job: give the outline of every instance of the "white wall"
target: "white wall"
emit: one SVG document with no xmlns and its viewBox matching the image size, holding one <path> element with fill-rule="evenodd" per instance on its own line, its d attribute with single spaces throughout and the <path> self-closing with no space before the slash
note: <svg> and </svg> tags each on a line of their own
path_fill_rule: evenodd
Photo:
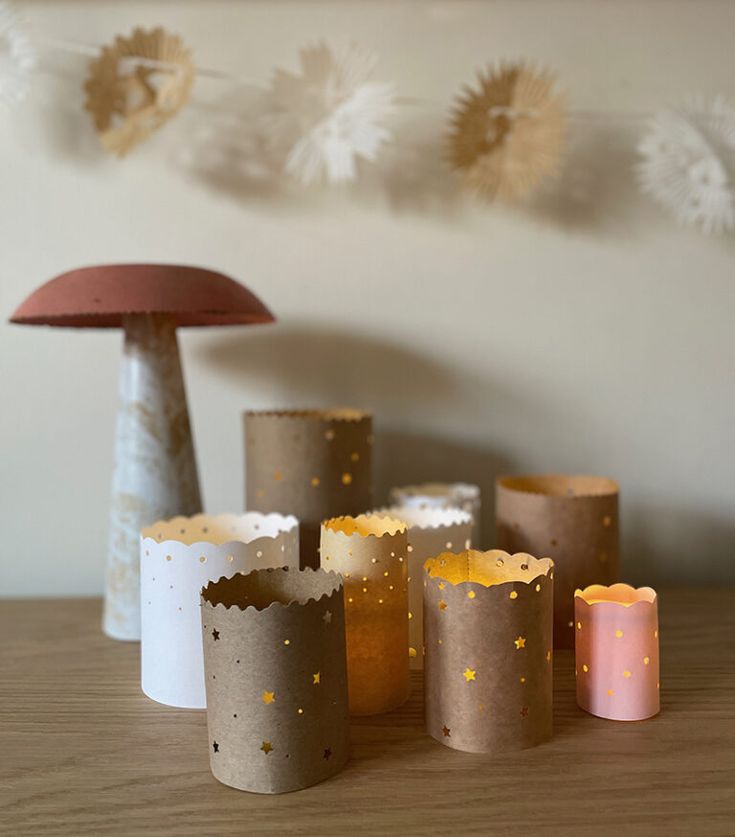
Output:
<svg viewBox="0 0 735 837">
<path fill-rule="evenodd" d="M 3 321 L 36 285 L 67 268 L 96 262 L 154 260 L 207 265 L 230 273 L 258 292 L 280 317 L 277 327 L 186 331 L 181 338 L 207 508 L 218 511 L 242 507 L 242 459 L 239 412 L 246 407 L 347 403 L 374 408 L 381 435 L 379 485 L 430 477 L 464 478 L 482 483 L 490 512 L 492 480 L 498 471 L 578 470 L 614 476 L 622 482 L 625 576 L 638 582 L 735 580 L 735 482 L 733 478 L 735 237 L 712 239 L 679 228 L 637 192 L 630 172 L 639 123 L 630 117 L 574 121 L 566 172 L 560 183 L 526 210 L 506 210 L 459 198 L 437 152 L 452 95 L 489 58 L 528 56 L 556 69 L 574 108 L 647 111 L 693 91 L 735 95 L 732 56 L 735 4 L 723 2 L 388 1 L 322 2 L 95 2 L 27 2 L 27 14 L 37 33 L 98 44 L 139 24 L 163 24 L 193 45 L 198 63 L 266 80 L 275 65 L 293 66 L 298 47 L 312 38 L 354 39 L 381 52 L 380 75 L 398 80 L 403 94 L 429 101 L 406 110 L 397 121 L 398 146 L 361 186 L 306 194 L 282 184 L 258 187 L 242 173 L 236 128 L 256 92 L 209 80 L 198 80 L 192 107 L 122 163 L 101 153 L 80 104 L 85 58 L 46 52 L 29 102 L 3 120 L 0 143 L 2 165 L 0 305 Z M 1 595 L 99 593 L 102 587 L 120 333 L 16 328 L 0 324 L 0 518 L 2 534 Z"/>
</svg>

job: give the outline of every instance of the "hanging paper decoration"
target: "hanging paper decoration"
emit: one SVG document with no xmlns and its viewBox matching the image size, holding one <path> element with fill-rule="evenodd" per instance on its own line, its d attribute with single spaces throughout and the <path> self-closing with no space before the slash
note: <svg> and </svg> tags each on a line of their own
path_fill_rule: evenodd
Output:
<svg viewBox="0 0 735 837">
<path fill-rule="evenodd" d="M 486 197 L 514 201 L 527 197 L 545 179 L 558 173 L 564 141 L 566 119 L 562 96 L 554 92 L 554 77 L 547 73 L 534 71 L 523 63 L 505 64 L 478 73 L 479 88 L 466 87 L 455 108 L 449 139 L 449 155 L 452 166 L 462 174 L 466 185 Z"/>
<path fill-rule="evenodd" d="M 0 102 L 6 106 L 13 106 L 24 100 L 30 85 L 30 75 L 36 64 L 36 53 L 20 20 L 12 3 L 0 1 L 0 54 L 2 54 L 2 68 L 0 72 Z"/>
<path fill-rule="evenodd" d="M 334 49 L 322 43 L 303 49 L 300 54 L 301 72 L 297 74 L 277 69 L 271 88 L 270 99 L 270 113 L 265 122 L 273 150 L 284 159 L 284 170 L 305 185 L 325 180 L 330 183 L 354 180 L 357 173 L 357 158 L 374 161 L 380 149 L 391 135 L 383 124 L 394 108 L 394 84 L 368 81 L 376 63 L 375 56 L 354 46 Z"/>
<path fill-rule="evenodd" d="M 194 71 L 191 52 L 178 36 L 170 34 L 159 27 L 149 32 L 137 27 L 129 38 L 118 36 L 112 45 L 104 47 L 99 58 L 91 62 L 85 88 L 87 95 L 85 107 L 91 114 L 102 145 L 109 151 L 121 158 L 178 113 L 188 100 L 193 83 Z"/>
<path fill-rule="evenodd" d="M 735 229 L 735 199 L 731 172 L 735 169 L 735 108 L 721 96 L 708 103 L 700 98 L 678 108 L 661 111 L 650 121 L 648 132 L 637 147 L 642 160 L 636 168 L 641 189 L 674 215 L 679 223 L 698 227 L 707 234 L 715 234 Z"/>
</svg>

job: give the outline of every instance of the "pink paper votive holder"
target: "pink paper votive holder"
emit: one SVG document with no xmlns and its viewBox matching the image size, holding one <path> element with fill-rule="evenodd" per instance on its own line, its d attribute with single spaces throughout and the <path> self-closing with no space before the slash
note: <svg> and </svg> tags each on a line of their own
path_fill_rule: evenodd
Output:
<svg viewBox="0 0 735 837">
<path fill-rule="evenodd" d="M 659 651 L 657 593 L 650 587 L 634 588 L 625 584 L 615 584 L 611 586 L 593 585 L 575 591 L 576 687 L 578 705 L 587 712 L 603 718 L 628 721 L 647 719 L 660 711 L 659 683 Z"/>
</svg>

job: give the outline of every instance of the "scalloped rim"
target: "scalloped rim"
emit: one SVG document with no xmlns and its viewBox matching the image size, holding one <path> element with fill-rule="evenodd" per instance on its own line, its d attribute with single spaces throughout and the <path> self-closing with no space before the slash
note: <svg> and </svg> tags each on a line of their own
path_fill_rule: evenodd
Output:
<svg viewBox="0 0 735 837">
<path fill-rule="evenodd" d="M 442 498 L 458 500 L 475 500 L 480 498 L 481 492 L 479 485 L 462 482 L 443 482 L 435 481 L 412 485 L 398 486 L 391 488 L 391 492 L 401 492 L 413 497 L 427 496 L 433 498 Z M 456 492 L 462 496 L 456 497 L 451 496 Z"/>
<path fill-rule="evenodd" d="M 427 559 L 423 565 L 424 573 L 431 579 L 440 579 L 455 587 L 465 584 L 475 584 L 485 588 L 498 587 L 508 584 L 525 584 L 529 585 L 542 576 L 553 578 L 554 561 L 548 557 L 539 559 L 527 553 L 522 552 L 511 554 L 503 550 L 497 549 L 486 551 L 471 549 L 456 553 L 452 552 L 443 552 L 432 558 Z M 432 574 L 432 567 L 440 568 L 439 562 L 442 560 L 464 558 L 468 561 L 470 555 L 481 556 L 486 559 L 496 561 L 501 560 L 516 563 L 520 572 L 521 563 L 528 563 L 529 578 L 509 579 L 488 584 L 481 581 L 467 580 L 454 583 L 438 572 Z"/>
<path fill-rule="evenodd" d="M 569 500 L 608 497 L 618 496 L 620 492 L 619 482 L 611 478 L 592 474 L 543 473 L 545 474 L 529 474 L 501 475 L 496 480 L 497 487 L 516 494 L 538 496 L 553 499 Z M 563 494 L 551 494 L 545 491 L 522 488 L 507 484 L 507 480 L 520 480 L 553 479 L 575 480 L 581 479 L 588 480 L 598 480 L 609 484 L 609 490 L 595 493 L 583 492 L 569 495 Z"/>
<path fill-rule="evenodd" d="M 178 516 L 165 520 L 160 520 L 142 529 L 139 536 L 141 544 L 150 542 L 160 546 L 169 543 L 179 544 L 189 548 L 205 546 L 213 546 L 222 547 L 231 544 L 243 544 L 250 545 L 261 539 L 275 540 L 282 535 L 292 533 L 295 528 L 298 532 L 299 522 L 295 516 L 276 513 L 264 513 L 253 511 L 249 511 L 240 514 L 230 513 L 223 513 L 216 515 L 211 515 L 203 513 L 191 516 Z M 188 543 L 179 538 L 166 538 L 159 541 L 151 533 L 156 529 L 176 524 L 180 526 L 185 523 L 190 524 L 197 521 L 219 521 L 242 520 L 246 518 L 252 518 L 275 521 L 278 529 L 275 535 L 260 533 L 248 540 L 236 537 L 220 542 L 201 540 Z"/>
<path fill-rule="evenodd" d="M 617 583 L 609 586 L 598 584 L 588 585 L 585 589 L 575 588 L 574 599 L 580 598 L 589 608 L 598 604 L 609 604 L 628 608 L 637 605 L 655 605 L 657 601 L 657 593 L 653 588 L 646 586 L 636 588 L 625 583 Z M 601 592 L 612 593 L 617 591 L 625 591 L 633 595 L 639 595 L 648 596 L 644 598 L 638 598 L 634 601 L 624 602 L 605 599 L 601 601 L 595 594 Z M 590 597 L 596 601 L 589 601 Z"/>
<path fill-rule="evenodd" d="M 336 536 L 340 536 L 348 540 L 356 536 L 365 539 L 373 537 L 377 539 L 387 536 L 394 536 L 401 533 L 407 533 L 409 528 L 407 522 L 391 516 L 372 513 L 365 513 L 356 516 L 344 515 L 328 519 L 321 523 L 322 530 L 327 530 Z M 340 522 L 348 520 L 356 522 L 368 518 L 372 518 L 384 522 L 388 522 L 393 525 L 393 530 L 387 528 L 379 534 L 371 532 L 367 534 L 363 534 L 358 531 L 347 533 L 342 529 L 337 527 Z"/>
<path fill-rule="evenodd" d="M 375 514 L 387 516 L 404 521 L 407 525 L 409 530 L 414 529 L 425 531 L 451 527 L 457 525 L 467 524 L 471 525 L 473 521 L 471 513 L 457 507 L 432 507 L 424 508 L 401 505 L 393 505 L 372 510 L 367 514 Z M 435 516 L 440 519 L 434 522 L 428 522 L 422 523 L 418 521 L 412 522 L 410 518 L 418 515 Z"/>
<path fill-rule="evenodd" d="M 247 573 L 237 573 L 232 576 L 222 576 L 216 580 L 211 580 L 200 589 L 200 600 L 202 608 L 206 607 L 215 612 L 235 609 L 242 613 L 250 611 L 257 616 L 264 614 L 273 609 L 281 608 L 285 610 L 295 605 L 301 607 L 306 606 L 313 602 L 321 603 L 324 598 L 331 599 L 336 593 L 343 594 L 343 580 L 341 575 L 335 571 L 330 570 L 306 568 L 300 569 L 285 567 L 275 567 L 273 568 L 260 568 Z M 258 608 L 255 604 L 250 604 L 244 607 L 236 603 L 228 606 L 221 602 L 214 604 L 205 598 L 206 591 L 211 587 L 239 576 L 252 576 L 257 574 L 274 572 L 279 573 L 306 574 L 308 573 L 326 576 L 326 581 L 333 584 L 332 590 L 323 592 L 318 598 L 310 597 L 305 601 L 291 599 L 287 604 L 277 601 L 272 602 L 264 608 Z"/>
<path fill-rule="evenodd" d="M 322 409 L 316 408 L 260 410 L 246 410 L 243 414 L 247 419 L 251 418 L 303 419 L 315 419 L 326 422 L 352 422 L 357 423 L 364 420 L 373 418 L 373 413 L 358 408 L 344 407 L 335 407 Z"/>
</svg>

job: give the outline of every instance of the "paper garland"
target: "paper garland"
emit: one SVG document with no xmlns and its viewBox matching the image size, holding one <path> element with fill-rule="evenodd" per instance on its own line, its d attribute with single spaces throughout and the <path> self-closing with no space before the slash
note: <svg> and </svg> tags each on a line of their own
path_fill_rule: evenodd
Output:
<svg viewBox="0 0 735 837">
<path fill-rule="evenodd" d="M 0 51 L 4 56 L 2 73 L 0 73 L 0 102 L 9 108 L 24 100 L 30 86 L 30 75 L 37 62 L 36 52 L 14 7 L 10 2 L 0 2 Z"/>
<path fill-rule="evenodd" d="M 214 776 L 222 783 L 243 790 L 262 793 L 282 793 L 302 789 L 336 774 L 345 764 L 349 755 L 349 726 L 345 645 L 345 624 L 342 582 L 338 574 L 320 570 L 264 569 L 210 583 L 202 593 L 201 626 L 205 666 L 210 765 Z"/>
<path fill-rule="evenodd" d="M 716 234 L 735 229 L 735 197 L 733 179 L 735 175 L 735 108 L 720 95 L 710 102 L 699 99 L 677 108 L 661 111 L 649 122 L 648 131 L 637 147 L 641 158 L 636 170 L 641 189 L 672 214 L 680 224 L 698 227 L 706 234 Z"/>
<path fill-rule="evenodd" d="M 395 108 L 394 85 L 369 81 L 376 62 L 376 56 L 354 46 L 335 49 L 322 43 L 303 49 L 300 54 L 301 70 L 296 74 L 279 69 L 274 77 L 269 96 L 270 112 L 263 123 L 267 126 L 271 147 L 285 159 L 284 170 L 306 186 L 325 180 L 332 184 L 356 179 L 358 159 L 374 161 L 390 134 L 384 123 Z"/>
<path fill-rule="evenodd" d="M 562 97 L 555 93 L 553 77 L 546 72 L 538 72 L 521 62 L 500 64 L 478 73 L 478 88 L 466 86 L 455 108 L 449 139 L 449 156 L 451 164 L 462 175 L 465 186 L 489 198 L 516 201 L 526 198 L 547 178 L 558 174 L 564 142 L 566 120 Z"/>
<path fill-rule="evenodd" d="M 194 68 L 190 51 L 179 37 L 159 28 L 149 31 L 137 27 L 130 37 L 118 36 L 112 45 L 104 47 L 99 58 L 90 63 L 85 89 L 87 96 L 85 108 L 91 113 L 101 144 L 107 150 L 121 158 L 175 116 L 188 100 L 194 79 Z"/>
</svg>

